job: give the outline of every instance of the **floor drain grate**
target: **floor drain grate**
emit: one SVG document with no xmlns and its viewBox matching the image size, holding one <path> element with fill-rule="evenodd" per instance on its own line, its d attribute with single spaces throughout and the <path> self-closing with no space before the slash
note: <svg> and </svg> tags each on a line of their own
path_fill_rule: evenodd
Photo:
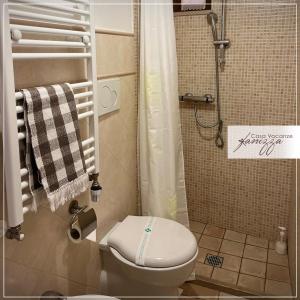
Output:
<svg viewBox="0 0 300 300">
<path fill-rule="evenodd" d="M 208 254 L 206 255 L 205 264 L 207 264 L 214 267 L 220 267 L 218 268 L 222 267 L 223 261 L 224 258 L 220 256 Z"/>
</svg>

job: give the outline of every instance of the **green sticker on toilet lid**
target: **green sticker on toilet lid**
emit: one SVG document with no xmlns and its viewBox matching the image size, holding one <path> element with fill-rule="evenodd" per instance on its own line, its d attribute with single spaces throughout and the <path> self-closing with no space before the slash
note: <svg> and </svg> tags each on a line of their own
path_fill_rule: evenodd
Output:
<svg viewBox="0 0 300 300">
<path fill-rule="evenodd" d="M 140 239 L 140 242 L 136 253 L 135 262 L 138 265 L 144 266 L 145 264 L 145 256 L 147 252 L 147 248 L 148 248 L 152 230 L 156 219 L 155 217 L 149 217 L 147 223 L 145 224 L 144 231 Z"/>
</svg>

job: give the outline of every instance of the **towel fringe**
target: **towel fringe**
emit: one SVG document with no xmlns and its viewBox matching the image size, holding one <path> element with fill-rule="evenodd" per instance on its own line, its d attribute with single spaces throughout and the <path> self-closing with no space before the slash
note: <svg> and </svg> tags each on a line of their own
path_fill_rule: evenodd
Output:
<svg viewBox="0 0 300 300">
<path fill-rule="evenodd" d="M 68 201 L 73 199 L 80 194 L 86 190 L 89 184 L 89 178 L 87 173 L 84 173 L 84 174 L 72 181 L 67 183 L 62 186 L 57 190 L 53 192 L 48 194 L 48 199 L 50 203 L 50 207 L 52 212 L 54 212 L 59 206 L 63 205 Z"/>
<path fill-rule="evenodd" d="M 38 199 L 40 199 L 42 194 L 43 194 L 43 188 L 39 188 L 39 189 L 32 191 L 31 190 L 32 198 L 32 202 L 30 210 L 31 210 L 31 211 L 36 213 L 37 211 L 38 204 L 36 203 L 38 203 Z"/>
</svg>

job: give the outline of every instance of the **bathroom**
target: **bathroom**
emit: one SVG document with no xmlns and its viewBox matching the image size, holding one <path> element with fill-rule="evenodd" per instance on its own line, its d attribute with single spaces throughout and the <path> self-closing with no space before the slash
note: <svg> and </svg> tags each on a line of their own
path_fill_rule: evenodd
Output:
<svg viewBox="0 0 300 300">
<path fill-rule="evenodd" d="M 246 0 L 157 0 L 70 1 L 60 0 L 45 5 L 42 1 L 7 1 L 11 19 L 8 32 L 5 17 L 7 6 L 1 2 L 1 43 L 3 75 L 1 82 L 4 98 L 1 102 L 1 137 L 4 141 L 1 151 L 2 182 L 1 189 L 2 248 L 1 297 L 38 299 L 45 298 L 61 299 L 65 296 L 92 295 L 86 298 L 100 298 L 102 294 L 118 299 L 139 298 L 173 299 L 292 298 L 297 299 L 300 285 L 297 269 L 298 200 L 297 189 L 299 185 L 297 156 L 287 156 L 285 149 L 279 157 L 254 157 L 249 145 L 236 152 L 232 151 L 234 132 L 238 126 L 255 126 L 255 133 L 261 135 L 272 126 L 295 128 L 298 123 L 297 96 L 297 62 L 299 27 L 297 0 L 250 1 Z M 103 189 L 93 202 L 90 187 L 75 197 L 78 203 L 69 201 L 52 211 L 46 198 L 38 199 L 36 208 L 22 213 L 21 231 L 12 231 L 16 208 L 13 186 L 20 172 L 14 173 L 15 164 L 9 158 L 25 154 L 10 145 L 19 142 L 7 133 L 14 129 L 6 114 L 11 107 L 16 118 L 14 100 L 7 102 L 9 92 L 14 97 L 19 90 L 64 83 L 76 84 L 91 79 L 92 86 L 79 88 L 76 93 L 92 92 L 98 97 L 84 96 L 80 103 L 94 101 L 94 115 L 79 120 L 81 139 L 87 141 L 91 130 L 94 134 L 94 155 L 86 154 L 100 176 L 95 180 Z M 129 289 L 132 282 L 126 277 L 123 282 L 118 276 L 110 278 L 105 271 L 116 266 L 118 274 L 124 272 L 124 258 L 107 244 L 108 235 L 129 245 L 134 244 L 133 235 L 138 232 L 138 226 L 145 230 L 158 227 L 165 240 L 172 241 L 168 248 L 161 235 L 156 243 L 159 258 L 165 254 L 166 261 L 192 255 L 189 265 L 183 261 L 160 267 L 133 265 L 134 272 L 144 271 L 143 281 Z M 71 5 L 76 9 L 92 11 L 91 34 L 88 39 L 80 32 L 82 40 L 62 34 L 54 30 L 85 30 L 72 21 L 59 23 L 55 18 L 72 18 L 63 9 L 70 9 Z M 71 223 L 79 217 L 81 208 L 96 215 L 96 230 L 78 242 L 69 236 Z M 111 110 L 102 100 L 106 97 L 103 87 L 111 85 L 117 92 L 118 97 Z M 157 286 L 156 278 L 163 283 L 180 277 L 177 296 L 168 288 Z M 280 225 L 284 234 L 284 254 L 278 254 L 276 241 L 280 240 Z M 51 58 L 51 52 L 78 55 L 79 59 Z M 27 26 L 51 28 L 50 32 L 29 31 Z M 92 48 L 92 57 L 81 59 L 80 55 Z M 176 194 L 166 200 L 163 196 L 166 189 Z M 115 266 L 109 251 L 122 262 Z M 161 279 L 155 269 L 163 269 L 166 273 Z M 156 130 L 160 126 L 167 126 L 167 132 Z M 187 265 L 190 269 L 171 268 L 180 265 Z M 166 142 L 155 145 L 165 139 L 158 134 L 167 134 Z M 37 59 L 44 51 L 50 57 Z M 156 97 L 165 96 L 164 106 Z M 238 131 L 239 138 L 246 136 L 245 131 Z M 89 112 L 87 106 L 83 106 L 82 114 Z M 123 228 L 115 226 L 125 220 Z M 191 1 L 192 8 L 183 5 Z M 283 130 L 270 134 L 287 133 Z M 72 202 L 74 211 L 69 213 Z M 157 75 L 157 66 L 162 71 Z"/>
</svg>

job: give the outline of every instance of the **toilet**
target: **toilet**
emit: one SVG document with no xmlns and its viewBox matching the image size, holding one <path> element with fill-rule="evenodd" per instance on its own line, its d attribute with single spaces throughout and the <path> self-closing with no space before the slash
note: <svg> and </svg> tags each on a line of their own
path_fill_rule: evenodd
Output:
<svg viewBox="0 0 300 300">
<path fill-rule="evenodd" d="M 122 296 L 180 296 L 179 286 L 187 280 L 193 271 L 198 251 L 196 239 L 192 233 L 185 227 L 179 223 L 172 220 L 157 217 L 139 216 L 127 216 L 124 221 L 116 224 L 100 242 L 100 253 L 102 266 L 100 276 L 101 293 L 122 298 Z"/>
</svg>

